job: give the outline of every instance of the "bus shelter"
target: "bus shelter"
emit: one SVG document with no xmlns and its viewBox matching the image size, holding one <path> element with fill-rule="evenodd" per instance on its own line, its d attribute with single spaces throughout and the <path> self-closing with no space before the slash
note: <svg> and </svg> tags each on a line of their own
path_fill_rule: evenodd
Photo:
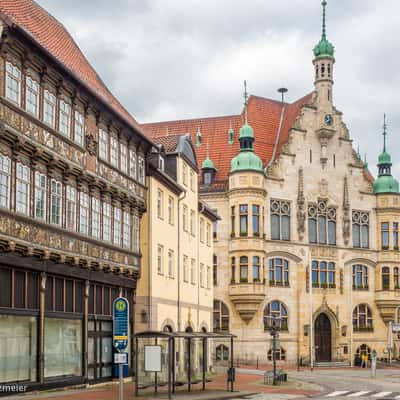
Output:
<svg viewBox="0 0 400 400">
<path fill-rule="evenodd" d="M 202 384 L 202 390 L 206 390 L 207 376 L 212 363 L 211 354 L 211 347 L 214 341 L 219 342 L 224 341 L 230 350 L 228 377 L 230 385 L 227 389 L 233 391 L 234 373 L 233 363 L 234 341 L 235 336 L 229 333 L 187 332 L 144 331 L 135 334 L 135 395 L 139 396 L 139 390 L 153 387 L 156 394 L 160 387 L 167 387 L 168 395 L 171 399 L 176 387 L 186 385 L 189 392 L 194 384 Z"/>
</svg>

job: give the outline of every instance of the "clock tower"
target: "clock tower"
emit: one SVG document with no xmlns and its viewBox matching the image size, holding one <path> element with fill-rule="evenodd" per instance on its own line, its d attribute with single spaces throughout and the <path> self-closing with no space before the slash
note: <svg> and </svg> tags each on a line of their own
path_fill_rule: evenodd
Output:
<svg viewBox="0 0 400 400">
<path fill-rule="evenodd" d="M 327 146 L 329 139 L 331 139 L 335 133 L 334 125 L 335 125 L 332 100 L 333 76 L 333 69 L 335 61 L 334 54 L 335 49 L 332 43 L 328 41 L 326 33 L 326 12 L 327 0 L 322 0 L 323 11 L 322 34 L 320 41 L 314 48 L 313 52 L 315 57 L 313 63 L 315 70 L 315 82 L 317 114 L 319 121 L 317 133 L 321 144 L 321 164 L 324 166 L 327 160 Z"/>
</svg>

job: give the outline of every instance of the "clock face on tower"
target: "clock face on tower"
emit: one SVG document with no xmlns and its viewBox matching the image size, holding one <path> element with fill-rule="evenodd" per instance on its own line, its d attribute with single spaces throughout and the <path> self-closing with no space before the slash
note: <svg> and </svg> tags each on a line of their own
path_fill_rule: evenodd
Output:
<svg viewBox="0 0 400 400">
<path fill-rule="evenodd" d="M 324 120 L 327 125 L 331 126 L 333 122 L 333 118 L 332 115 L 329 114 L 325 115 L 325 116 Z"/>
</svg>

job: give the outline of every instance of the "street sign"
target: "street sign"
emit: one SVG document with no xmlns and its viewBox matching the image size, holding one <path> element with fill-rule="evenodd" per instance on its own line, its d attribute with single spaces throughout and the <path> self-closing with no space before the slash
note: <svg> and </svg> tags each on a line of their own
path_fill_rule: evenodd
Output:
<svg viewBox="0 0 400 400">
<path fill-rule="evenodd" d="M 128 353 L 115 353 L 114 356 L 114 364 L 127 364 L 128 362 Z"/>
<path fill-rule="evenodd" d="M 119 297 L 114 300 L 113 305 L 113 345 L 118 352 L 119 352 L 127 348 L 128 344 L 129 318 L 129 303 L 127 299 L 123 297 Z"/>
<path fill-rule="evenodd" d="M 400 323 L 392 323 L 392 332 L 399 333 L 400 333 Z"/>
</svg>

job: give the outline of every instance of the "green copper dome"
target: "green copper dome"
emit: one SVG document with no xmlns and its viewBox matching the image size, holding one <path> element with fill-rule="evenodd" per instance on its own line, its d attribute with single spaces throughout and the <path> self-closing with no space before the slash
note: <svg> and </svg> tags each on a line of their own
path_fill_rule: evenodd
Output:
<svg viewBox="0 0 400 400">
<path fill-rule="evenodd" d="M 217 171 L 217 169 L 216 169 L 214 164 L 211 159 L 207 157 L 203 162 L 202 165 L 202 169 L 211 169 L 215 171 Z"/>
<path fill-rule="evenodd" d="M 384 151 L 379 155 L 378 160 L 378 165 L 384 164 L 388 164 L 392 165 L 391 158 L 390 154 L 385 151 Z"/>
<path fill-rule="evenodd" d="M 241 127 L 240 131 L 240 135 L 239 139 L 248 138 L 254 138 L 254 132 L 253 128 L 249 125 L 248 126 L 247 120 L 244 125 Z"/>
<path fill-rule="evenodd" d="M 231 160 L 231 173 L 239 171 L 248 170 L 258 171 L 263 172 L 263 165 L 261 159 L 252 151 L 241 151 L 238 155 Z"/>
<path fill-rule="evenodd" d="M 321 39 L 317 45 L 315 46 L 313 51 L 316 58 L 323 58 L 328 57 L 333 58 L 335 49 L 332 43 L 327 39 L 326 32 L 326 10 L 327 2 L 328 1 L 324 0 L 322 1 L 323 11 L 323 16 L 322 35 Z"/>
<path fill-rule="evenodd" d="M 399 182 L 393 177 L 391 173 L 391 169 L 392 163 L 390 154 L 386 150 L 386 138 L 387 134 L 386 115 L 384 117 L 384 127 L 383 135 L 384 139 L 383 152 L 379 155 L 378 160 L 378 176 L 373 185 L 374 193 L 377 194 L 390 193 L 394 193 L 399 194 Z"/>
<path fill-rule="evenodd" d="M 399 183 L 393 176 L 389 175 L 382 175 L 384 176 L 379 176 L 374 182 L 373 186 L 374 192 L 375 194 L 392 193 L 399 193 Z"/>
</svg>

